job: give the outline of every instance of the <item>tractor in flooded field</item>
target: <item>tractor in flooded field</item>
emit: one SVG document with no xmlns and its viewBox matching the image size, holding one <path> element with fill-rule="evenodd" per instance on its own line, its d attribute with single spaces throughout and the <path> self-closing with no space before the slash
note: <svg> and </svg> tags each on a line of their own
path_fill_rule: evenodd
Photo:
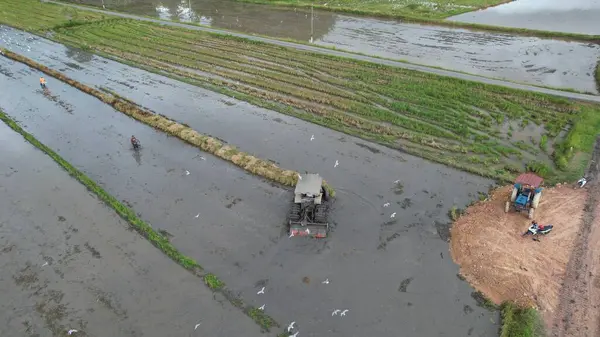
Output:
<svg viewBox="0 0 600 337">
<path fill-rule="evenodd" d="M 511 208 L 518 212 L 526 212 L 529 219 L 533 219 L 535 210 L 538 208 L 542 194 L 542 190 L 541 186 L 544 179 L 532 173 L 525 173 L 516 178 L 509 200 L 505 203 L 505 212 L 509 212 Z"/>
<path fill-rule="evenodd" d="M 295 188 L 293 203 L 289 213 L 289 232 L 290 236 L 308 236 L 318 238 L 326 238 L 329 227 L 328 220 L 328 216 L 330 204 L 330 197 L 327 189 L 323 187 L 323 179 L 317 174 L 308 174 L 300 176 Z"/>
</svg>

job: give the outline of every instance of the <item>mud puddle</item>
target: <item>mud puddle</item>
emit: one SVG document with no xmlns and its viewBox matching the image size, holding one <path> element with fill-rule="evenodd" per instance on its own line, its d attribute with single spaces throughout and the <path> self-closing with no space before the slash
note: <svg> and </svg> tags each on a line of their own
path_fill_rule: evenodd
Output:
<svg viewBox="0 0 600 337">
<path fill-rule="evenodd" d="M 0 319 L 3 323 L 0 332 L 1 336 L 67 336 L 68 329 L 78 330 L 73 336 L 189 336 L 195 325 L 201 323 L 196 333 L 217 336 L 264 336 L 250 319 L 227 303 L 218 303 L 200 280 L 174 263 L 136 233 L 128 230 L 128 225 L 64 171 L 51 159 L 28 143 L 19 135 L 0 122 L 0 139 L 2 143 L 0 169 L 0 191 L 7 202 L 0 203 L 1 246 L 0 260 L 3 276 L 0 280 Z"/>
<path fill-rule="evenodd" d="M 448 20 L 473 23 L 478 23 L 490 25 L 532 29 L 594 35 L 600 35 L 600 24 L 597 23 L 600 16 L 600 0 L 573 0 L 569 1 L 557 0 L 518 0 L 506 4 L 479 11 L 463 14 L 449 18 Z"/>
<path fill-rule="evenodd" d="M 67 69 L 67 74 L 90 85 L 104 86 L 148 108 L 190 125 L 197 130 L 226 140 L 257 156 L 276 160 L 283 167 L 318 172 L 336 187 L 338 196 L 330 222 L 336 227 L 329 239 L 320 241 L 283 236 L 285 219 L 291 196 L 290 192 L 248 175 L 238 169 L 138 123 L 63 84 L 48 80 L 49 89 L 64 92 L 74 110 L 73 116 L 66 114 L 47 101 L 27 94 L 37 88 L 36 74 L 16 80 L 0 76 L 0 84 L 12 90 L 0 94 L 6 111 L 21 120 L 38 138 L 88 174 L 119 199 L 128 203 L 157 229 L 167 231 L 173 244 L 223 279 L 232 290 L 257 307 L 265 305 L 266 312 L 283 324 L 294 319 L 304 334 L 396 336 L 399 323 L 406 328 L 406 336 L 466 335 L 471 328 L 475 335 L 493 335 L 497 329 L 497 314 L 478 309 L 470 295 L 473 289 L 456 277 L 458 268 L 446 257 L 449 245 L 439 236 L 436 223 L 448 223 L 447 211 L 451 206 L 464 207 L 479 191 L 487 191 L 490 181 L 406 155 L 211 92 L 94 57 L 91 61 L 79 64 L 86 70 Z M 43 53 L 29 56 L 45 64 L 49 55 L 61 61 L 69 61 L 63 47 L 46 43 Z M 141 158 L 135 158 L 129 148 L 128 139 L 132 133 L 143 143 Z M 350 320 L 330 316 L 334 308 L 347 309 Z M 268 279 L 265 295 L 259 295 L 255 283 Z M 405 293 L 398 290 L 403 280 L 413 277 Z M 381 238 L 390 238 L 384 249 L 378 249 Z M 474 312 L 465 315 L 464 305 L 473 306 Z M 64 66 L 58 60 L 51 60 L 56 68 Z M 10 69 L 15 74 L 21 66 L 13 65 Z M 402 190 L 398 191 L 396 180 L 402 181 Z M 109 79 L 117 79 L 130 85 L 122 85 Z"/>
<path fill-rule="evenodd" d="M 477 32 L 461 29 L 403 23 L 399 21 L 336 14 L 324 11 L 315 11 L 312 36 L 315 43 L 345 50 L 432 66 L 484 76 L 530 84 L 573 89 L 586 92 L 597 93 L 592 71 L 600 54 L 600 46 L 546 39 L 512 36 L 505 34 Z M 307 41 L 311 40 L 311 17 L 310 10 L 246 4 L 233 1 L 199 0 L 183 1 L 169 0 L 158 3 L 150 0 L 137 0 L 124 3 L 117 0 L 103 0 L 106 7 L 133 14 L 151 16 L 163 19 L 200 23 L 208 26 L 267 36 Z M 82 0 L 83 3 L 101 6 L 101 0 Z M 596 30 L 600 25 L 595 24 L 597 15 L 589 14 Z M 555 20 L 546 20 L 546 25 L 551 21 L 553 25 Z"/>
</svg>

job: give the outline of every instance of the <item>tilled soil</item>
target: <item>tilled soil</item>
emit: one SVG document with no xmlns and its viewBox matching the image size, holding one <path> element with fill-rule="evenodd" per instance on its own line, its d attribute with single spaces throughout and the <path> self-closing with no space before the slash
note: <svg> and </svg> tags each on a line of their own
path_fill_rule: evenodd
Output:
<svg viewBox="0 0 600 337">
<path fill-rule="evenodd" d="M 78 330 L 70 336 L 129 336 L 133 337 L 196 336 L 264 336 L 257 325 L 244 314 L 204 286 L 202 280 L 188 272 L 170 260 L 137 233 L 130 230 L 128 224 L 65 172 L 51 159 L 28 143 L 4 124 L 0 122 L 0 196 L 0 270 L 0 336 L 47 337 L 64 337 L 70 329 Z"/>
<path fill-rule="evenodd" d="M 218 275 L 232 291 L 257 307 L 265 305 L 265 311 L 283 325 L 295 320 L 301 336 L 398 336 L 398 326 L 403 327 L 403 337 L 431 336 L 489 336 L 497 331 L 498 314 L 479 307 L 471 296 L 472 288 L 457 276 L 457 267 L 447 256 L 447 210 L 454 205 L 462 207 L 489 187 L 490 181 L 438 165 L 292 118 L 246 104 L 227 97 L 49 43 L 34 53 L 53 60 L 53 67 L 76 62 L 82 69 L 69 68 L 69 74 L 85 83 L 103 84 L 111 80 L 126 81 L 132 88 L 114 84 L 110 88 L 149 108 L 185 123 L 200 131 L 229 141 L 243 150 L 275 161 L 283 167 L 320 173 L 336 188 L 338 195 L 330 221 L 334 229 L 327 240 L 289 239 L 285 232 L 285 218 L 290 205 L 291 192 L 244 172 L 238 168 L 139 123 L 69 86 L 48 77 L 48 88 L 61 104 L 43 95 L 38 86 L 39 73 L 0 57 L 0 65 L 9 75 L 0 76 L 0 102 L 6 112 L 20 121 L 28 131 L 99 183 L 111 194 L 128 204 L 156 229 L 167 231 L 172 243 L 185 254 L 194 258 L 209 271 Z M 142 150 L 137 154 L 129 148 L 128 139 L 132 134 L 142 141 Z M 330 315 L 334 309 L 349 309 L 345 317 Z M 263 285 L 266 289 L 265 295 L 256 295 Z M 320 283 L 329 278 L 330 284 Z"/>
<path fill-rule="evenodd" d="M 533 241 L 531 236 L 522 237 L 531 222 L 524 213 L 504 213 L 504 207 L 513 186 L 507 186 L 493 192 L 488 201 L 478 203 L 467 209 L 465 214 L 456 221 L 451 230 L 451 251 L 453 259 L 460 265 L 460 273 L 476 288 L 497 304 L 507 301 L 513 301 L 522 305 L 534 305 L 539 308 L 546 322 L 549 326 L 559 305 L 562 284 L 568 279 L 567 268 L 572 252 L 578 247 L 578 234 L 584 217 L 587 191 L 566 186 L 544 189 L 539 207 L 536 211 L 535 219 L 541 224 L 554 224 L 554 230 L 546 236 L 538 236 L 539 241 Z"/>
</svg>

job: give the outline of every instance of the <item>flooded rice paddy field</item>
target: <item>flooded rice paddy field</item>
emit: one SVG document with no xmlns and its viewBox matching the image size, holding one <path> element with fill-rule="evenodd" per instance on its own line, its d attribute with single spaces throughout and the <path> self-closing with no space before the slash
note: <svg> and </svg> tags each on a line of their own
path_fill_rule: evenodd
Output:
<svg viewBox="0 0 600 337">
<path fill-rule="evenodd" d="M 498 332 L 498 315 L 478 306 L 469 285 L 457 277 L 458 269 L 448 255 L 448 209 L 453 206 L 462 207 L 487 190 L 491 181 L 413 157 L 211 92 L 56 45 L 42 47 L 32 42 L 28 50 L 17 51 L 85 83 L 105 86 L 155 111 L 188 124 L 194 129 L 226 140 L 246 151 L 274 161 L 286 168 L 319 172 L 337 189 L 338 196 L 331 219 L 334 229 L 327 240 L 289 239 L 285 233 L 285 220 L 292 191 L 268 183 L 218 159 L 132 120 L 95 99 L 49 77 L 50 95 L 44 95 L 38 88 L 38 72 L 4 58 L 0 59 L 0 85 L 5 89 L 0 94 L 1 107 L 23 124 L 28 131 L 99 183 L 118 199 L 127 203 L 156 229 L 166 231 L 176 247 L 215 274 L 249 303 L 256 306 L 265 305 L 265 311 L 283 325 L 294 320 L 302 336 L 397 336 L 400 326 L 404 336 L 489 336 Z M 143 147 L 138 157 L 129 148 L 128 139 L 132 133 L 139 138 Z M 346 317 L 331 316 L 333 309 L 349 310 Z M 263 286 L 267 287 L 264 296 L 255 294 Z"/>
<path fill-rule="evenodd" d="M 117 216 L 115 212 L 97 199 L 50 158 L 27 142 L 18 134 L 0 122 L 0 140 L 3 144 L 0 150 L 0 192 L 3 201 L 0 205 L 0 266 L 2 273 L 0 279 L 0 335 L 33 337 L 66 336 L 71 329 L 77 330 L 72 336 L 146 336 L 150 337 L 206 335 L 215 336 L 261 336 L 260 329 L 244 314 L 225 301 L 217 302 L 212 292 L 202 284 L 201 280 L 171 261 L 136 232 L 129 230 L 128 224 Z M 26 94 L 33 96 L 38 95 L 33 91 Z M 200 323 L 198 329 L 194 332 L 195 325 Z"/>
<path fill-rule="evenodd" d="M 310 41 L 312 34 L 315 44 L 361 53 L 406 61 L 484 76 L 537 85 L 574 89 L 579 91 L 597 93 L 593 73 L 600 54 L 600 46 L 594 44 L 517 36 L 498 33 L 480 32 L 427 25 L 409 24 L 396 21 L 336 14 L 323 11 L 315 11 L 312 33 L 310 11 L 291 8 L 278 8 L 227 1 L 203 0 L 178 1 L 172 0 L 158 2 L 150 0 L 118 1 L 104 0 L 105 7 L 130 13 L 157 17 L 167 19 L 199 23 L 217 28 L 230 29 L 243 32 L 304 41 Z M 100 5 L 100 0 L 83 0 L 87 4 Z"/>
<path fill-rule="evenodd" d="M 462 14 L 450 18 L 447 20 L 474 23 L 490 25 L 531 29 L 593 35 L 600 35 L 600 25 L 598 21 L 600 14 L 600 0 L 518 0 L 505 4 L 479 11 Z"/>
</svg>

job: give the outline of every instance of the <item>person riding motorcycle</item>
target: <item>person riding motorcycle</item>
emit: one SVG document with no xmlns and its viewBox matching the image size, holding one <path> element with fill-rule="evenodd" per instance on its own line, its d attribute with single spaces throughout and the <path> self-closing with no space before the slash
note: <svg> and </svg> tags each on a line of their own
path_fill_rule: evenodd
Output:
<svg viewBox="0 0 600 337">
<path fill-rule="evenodd" d="M 131 137 L 131 142 L 132 146 L 136 149 L 140 147 L 139 146 L 140 144 L 138 139 L 133 135 Z"/>
</svg>

